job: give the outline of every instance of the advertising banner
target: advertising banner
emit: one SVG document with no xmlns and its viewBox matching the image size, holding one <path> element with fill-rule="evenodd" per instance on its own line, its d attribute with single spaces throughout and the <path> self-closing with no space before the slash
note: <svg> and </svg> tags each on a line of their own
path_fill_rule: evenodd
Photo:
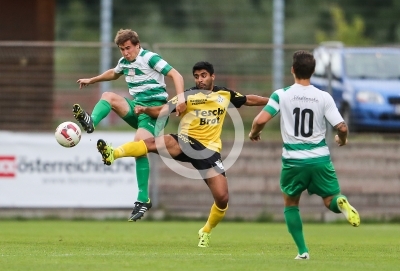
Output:
<svg viewBox="0 0 400 271">
<path fill-rule="evenodd" d="M 81 140 L 78 145 L 72 148 L 66 148 L 59 145 L 56 140 L 53 133 L 28 133 L 6 132 L 0 131 L 0 207 L 48 207 L 55 208 L 64 207 L 75 208 L 79 207 L 100 208 L 132 207 L 138 192 L 136 180 L 135 159 L 130 157 L 116 160 L 111 166 L 104 165 L 96 148 L 97 140 L 101 138 L 107 142 L 111 142 L 114 147 L 133 140 L 135 133 L 96 132 L 90 135 L 83 132 Z"/>
</svg>

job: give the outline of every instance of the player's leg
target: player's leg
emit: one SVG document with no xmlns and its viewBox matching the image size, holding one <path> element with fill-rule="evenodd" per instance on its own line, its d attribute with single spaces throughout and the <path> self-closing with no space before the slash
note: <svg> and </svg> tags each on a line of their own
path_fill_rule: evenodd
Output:
<svg viewBox="0 0 400 271">
<path fill-rule="evenodd" d="M 131 141 L 124 144 L 114 149 L 113 147 L 108 144 L 102 139 L 98 139 L 97 146 L 98 150 L 102 156 L 103 162 L 108 165 L 110 165 L 117 159 L 125 157 L 140 157 L 146 155 L 150 152 L 159 154 L 162 156 L 171 157 L 173 158 L 178 155 L 182 152 L 178 143 L 172 135 L 166 135 L 153 138 L 149 138 L 145 140 L 135 141 Z"/>
<path fill-rule="evenodd" d="M 138 188 L 139 193 L 132 212 L 128 220 L 129 221 L 135 221 L 141 218 L 147 210 L 148 210 L 153 206 L 149 197 L 149 187 L 150 165 L 149 160 L 147 154 L 140 156 L 136 156 L 136 172 Z M 157 122 L 158 121 L 145 114 L 138 115 L 138 129 L 136 133 L 134 141 L 139 143 L 143 142 L 148 139 L 152 139 L 156 133 Z M 129 153 L 129 149 L 131 149 L 133 145 L 127 145 L 128 155 Z M 118 149 L 124 150 L 124 146 Z M 147 153 L 149 149 L 146 145 Z M 152 140 L 148 141 L 152 143 Z"/>
<path fill-rule="evenodd" d="M 305 190 L 308 185 L 308 175 L 307 171 L 303 168 L 299 167 L 292 167 L 283 165 L 281 173 L 280 186 L 283 193 L 284 203 L 284 214 L 285 220 L 288 230 L 292 237 L 296 245 L 298 250 L 298 255 L 294 258 L 300 260 L 309 259 L 308 248 L 307 248 L 303 232 L 303 225 L 299 209 L 299 204 L 301 193 Z"/>
<path fill-rule="evenodd" d="M 114 111 L 128 124 L 134 129 L 138 129 L 138 116 L 134 112 L 134 107 L 135 105 L 133 101 L 126 98 L 120 96 L 118 97 L 107 92 L 109 95 L 103 95 L 104 97 L 108 97 L 109 100 L 112 101 Z M 124 149 L 122 148 L 114 152 L 114 148 L 106 143 L 103 139 L 99 139 L 97 143 L 97 148 L 102 156 L 103 163 L 110 166 L 116 158 L 119 158 L 119 152 L 123 153 Z M 140 142 L 142 143 L 139 152 L 148 153 L 145 147 L 144 142 Z M 137 157 L 142 155 L 132 155 L 130 156 Z M 113 96 L 116 99 L 112 99 Z M 120 156 L 123 157 L 122 153 Z"/>
<path fill-rule="evenodd" d="M 138 190 L 138 194 L 136 202 L 134 203 L 134 207 L 127 221 L 135 221 L 142 218 L 145 212 L 149 210 L 153 206 L 149 197 L 149 187 L 150 165 L 149 160 L 147 154 L 144 155 L 139 157 L 135 157 L 136 161 L 136 175 Z M 142 141 L 144 142 L 145 139 L 151 138 L 154 136 L 149 131 L 143 128 L 138 128 L 138 129 L 135 135 L 135 142 Z M 125 151 L 123 146 L 118 149 Z M 129 147 L 126 149 L 129 150 Z"/>
<path fill-rule="evenodd" d="M 210 243 L 211 230 L 216 227 L 221 220 L 223 219 L 228 208 L 228 203 L 229 197 L 227 180 L 225 174 L 224 167 L 222 162 L 220 153 L 211 150 L 206 148 L 199 142 L 193 138 L 189 137 L 181 137 L 180 142 L 183 154 L 185 154 L 194 167 L 198 170 L 200 174 L 208 186 L 214 198 L 214 202 L 211 207 L 208 219 L 204 226 L 198 231 L 199 239 L 198 247 L 208 247 Z"/>
<path fill-rule="evenodd" d="M 150 165 L 147 155 L 144 155 L 139 157 L 136 156 L 136 169 L 138 188 L 139 193 L 137 198 L 137 202 L 142 203 L 146 203 L 150 204 L 149 193 L 149 187 Z M 156 128 L 159 121 L 145 114 L 138 115 L 138 129 L 135 135 L 134 141 L 139 142 L 153 137 L 158 134 L 157 128 Z M 157 105 L 160 103 L 156 103 Z"/>
<path fill-rule="evenodd" d="M 137 201 L 134 203 L 134 207 L 128 221 L 135 221 L 141 218 L 144 214 L 147 211 L 153 206 L 148 196 L 148 181 L 149 167 L 145 164 L 139 164 L 141 160 L 145 157 L 147 158 L 147 153 L 150 152 L 164 154 L 168 154 L 173 157 L 178 156 L 181 152 L 180 147 L 177 141 L 170 135 L 162 136 L 155 138 L 150 134 L 145 132 L 146 130 L 138 128 L 138 137 L 134 137 L 136 141 L 126 143 L 114 149 L 103 140 L 99 139 L 97 143 L 97 147 L 102 156 L 104 163 L 110 166 L 114 161 L 116 159 L 124 157 L 137 157 L 136 169 L 137 175 L 139 194 Z M 139 139 L 147 137 L 146 139 Z"/>
<path fill-rule="evenodd" d="M 348 221 L 352 226 L 357 227 L 360 225 L 360 217 L 358 212 L 349 202 L 346 196 L 342 194 L 338 194 L 336 195 L 330 196 L 323 198 L 324 203 L 326 207 L 335 213 L 342 213 Z"/>
<path fill-rule="evenodd" d="M 150 172 L 150 167 L 149 160 L 147 155 L 142 155 L 144 156 L 136 157 L 136 173 L 139 192 L 137 199 L 138 202 L 150 202 L 148 190 L 148 184 Z M 139 128 L 136 133 L 135 136 L 134 140 L 135 142 L 154 137 L 152 136 L 154 135 L 147 130 L 143 128 Z"/>
<path fill-rule="evenodd" d="M 300 260 L 305 259 L 309 259 L 308 249 L 305 242 L 303 231 L 303 225 L 301 217 L 299 210 L 299 205 L 300 195 L 292 197 L 283 193 L 284 203 L 284 214 L 285 220 L 288 230 L 292 237 L 298 249 L 298 255 L 294 258 Z"/>
<path fill-rule="evenodd" d="M 100 122 L 103 119 L 113 110 L 121 117 L 124 117 L 128 112 L 130 108 L 128 103 L 125 98 L 119 95 L 112 92 L 104 92 L 92 111 L 91 116 L 78 104 L 74 104 L 73 109 L 73 114 L 76 120 L 80 123 L 84 130 L 89 133 L 93 132 L 95 128 Z"/>
<path fill-rule="evenodd" d="M 228 203 L 229 197 L 227 179 L 223 174 L 217 173 L 212 168 L 209 172 L 213 172 L 215 176 L 205 179 L 206 182 L 214 198 L 214 202 L 210 210 L 207 222 L 205 224 L 198 232 L 199 236 L 199 240 L 198 247 L 209 247 L 210 242 L 210 238 L 212 229 L 216 227 L 219 223 L 223 219 L 228 208 Z"/>
<path fill-rule="evenodd" d="M 352 226 L 358 227 L 360 223 L 360 217 L 356 209 L 352 206 L 351 206 L 346 197 L 346 196 L 340 193 L 340 188 L 336 173 L 334 168 L 332 162 L 327 162 L 314 167 L 312 175 L 312 181 L 308 189 L 309 193 L 316 194 L 323 198 L 324 204 L 330 210 L 335 213 L 343 213 L 343 214 Z"/>
<path fill-rule="evenodd" d="M 147 210 L 148 210 L 153 206 L 149 197 L 149 184 L 150 166 L 149 161 L 147 155 L 142 155 L 144 156 L 136 157 L 136 169 L 138 188 L 139 193 L 132 212 L 128 220 L 129 221 L 135 221 L 141 218 Z M 135 136 L 135 142 L 144 142 L 146 145 L 147 152 L 152 151 L 157 153 L 157 148 L 156 141 L 153 136 L 154 132 L 155 123 L 154 122 L 142 124 L 144 122 L 140 120 L 139 125 L 144 127 L 142 129 L 140 126 Z M 160 137 L 157 142 L 160 142 L 159 145 L 160 150 L 166 149 L 164 150 L 168 151 L 168 147 L 175 151 L 174 145 L 179 147 L 176 141 L 169 137 L 166 137 L 168 145 L 161 145 L 161 141 L 165 141 L 164 137 Z M 128 142 L 127 150 L 134 148 L 134 144 L 129 144 Z"/>
</svg>

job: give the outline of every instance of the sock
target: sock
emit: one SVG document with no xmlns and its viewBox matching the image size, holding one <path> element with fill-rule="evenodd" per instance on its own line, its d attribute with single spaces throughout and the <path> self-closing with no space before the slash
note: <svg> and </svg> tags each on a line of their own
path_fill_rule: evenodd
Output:
<svg viewBox="0 0 400 271">
<path fill-rule="evenodd" d="M 340 197 L 343 197 L 347 199 L 346 196 L 340 194 L 338 195 L 337 195 L 333 197 L 329 207 L 330 210 L 335 213 L 341 213 L 340 209 L 339 208 L 337 203 L 337 199 Z"/>
<path fill-rule="evenodd" d="M 298 206 L 288 206 L 290 207 L 285 207 L 284 211 L 284 215 L 288 229 L 289 233 L 291 234 L 294 241 L 298 249 L 299 254 L 301 254 L 305 252 L 308 252 L 308 248 L 306 246 L 303 233 L 302 226 L 302 222 Z"/>
<path fill-rule="evenodd" d="M 144 157 L 137 158 L 136 161 L 136 173 L 139 193 L 138 194 L 137 200 L 144 203 L 149 201 L 149 196 L 149 189 L 148 189 L 150 169 L 149 160 L 147 156 L 142 156 Z"/>
<path fill-rule="evenodd" d="M 117 159 L 123 157 L 138 157 L 146 155 L 148 152 L 145 142 L 142 140 L 135 142 L 129 142 L 122 145 L 114 149 L 114 158 Z"/>
<path fill-rule="evenodd" d="M 212 229 L 216 227 L 219 222 L 223 219 L 228 208 L 228 205 L 225 209 L 221 209 L 216 206 L 215 201 L 213 205 L 212 205 L 208 219 L 204 227 L 203 228 L 203 232 L 210 233 Z"/>
<path fill-rule="evenodd" d="M 95 106 L 93 110 L 91 115 L 93 122 L 94 126 L 96 127 L 102 119 L 104 119 L 111 111 L 111 106 L 109 102 L 105 100 L 99 100 Z"/>
</svg>

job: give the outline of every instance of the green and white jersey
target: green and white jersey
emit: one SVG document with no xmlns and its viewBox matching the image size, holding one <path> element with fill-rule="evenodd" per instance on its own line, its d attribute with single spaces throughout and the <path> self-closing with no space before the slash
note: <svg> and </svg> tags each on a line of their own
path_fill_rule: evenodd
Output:
<svg viewBox="0 0 400 271">
<path fill-rule="evenodd" d="M 116 73 L 125 75 L 125 79 L 128 85 L 129 92 L 133 97 L 134 100 L 138 102 L 144 102 L 157 100 L 158 101 L 167 101 L 168 95 L 166 91 L 166 85 L 164 81 L 164 76 L 173 68 L 156 53 L 141 48 L 135 60 L 131 62 L 122 57 L 118 62 L 117 66 L 114 68 L 114 72 Z"/>
<path fill-rule="evenodd" d="M 330 94 L 311 85 L 305 86 L 298 84 L 293 84 L 292 86 L 276 90 L 271 96 L 268 103 L 263 109 L 274 116 L 280 112 L 280 117 L 281 133 L 283 141 L 283 147 L 282 160 L 284 164 L 298 166 L 318 163 L 330 161 L 330 152 L 325 140 L 326 132 L 326 119 L 333 127 L 343 121 L 343 119 L 338 110 L 333 99 Z"/>
</svg>

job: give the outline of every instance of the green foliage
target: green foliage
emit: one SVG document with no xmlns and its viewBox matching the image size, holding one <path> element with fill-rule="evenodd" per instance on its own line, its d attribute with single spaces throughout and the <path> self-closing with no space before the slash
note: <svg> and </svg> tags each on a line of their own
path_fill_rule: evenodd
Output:
<svg viewBox="0 0 400 271">
<path fill-rule="evenodd" d="M 311 260 L 300 262 L 294 260 L 297 250 L 285 224 L 233 222 L 222 222 L 213 230 L 210 247 L 205 249 L 197 247 L 197 232 L 204 222 L 150 222 L 142 221 L 135 223 L 116 221 L 1 221 L 0 241 L 0 262 L 1 270 L 59 271 L 114 270 L 178 271 L 185 270 L 197 271 L 212 270 L 265 270 L 284 271 L 289 270 L 320 271 L 354 270 L 373 271 L 399 270 L 400 262 L 400 242 L 398 238 L 400 231 L 399 225 L 363 225 L 358 228 L 354 228 L 348 225 L 328 224 L 311 224 L 305 223 L 303 227 L 307 244 L 310 250 Z"/>
<path fill-rule="evenodd" d="M 60 8 L 59 3 L 64 1 L 57 1 L 57 5 L 58 7 L 56 17 L 56 40 L 83 41 L 98 41 L 99 39 L 98 30 L 100 26 L 99 21 L 100 14 L 99 13 L 100 8 L 99 5 L 86 6 L 83 1 L 77 0 L 70 1 L 65 1 L 69 4 L 66 6 L 62 5 Z M 98 31 L 93 31 L 96 27 Z"/>
<path fill-rule="evenodd" d="M 318 43 L 320 42 L 333 40 L 336 41 L 340 41 L 348 45 L 355 45 L 359 46 L 364 45 L 368 45 L 372 42 L 364 36 L 365 25 L 363 19 L 359 16 L 354 16 L 351 23 L 347 22 L 344 15 L 343 9 L 337 6 L 332 6 L 330 11 L 334 25 L 334 30 L 329 34 L 323 31 L 317 31 L 316 35 L 316 39 Z"/>
<path fill-rule="evenodd" d="M 236 0 L 233 5 L 230 1 L 223 1 L 205 0 L 201 2 L 191 0 L 187 1 L 177 0 L 152 0 L 146 1 L 132 0 L 128 2 L 124 0 L 113 0 L 113 33 L 122 28 L 130 28 L 137 31 L 142 41 L 149 43 L 164 42 L 242 42 L 250 43 L 270 42 L 272 38 L 271 31 L 271 13 L 272 7 L 267 1 Z M 56 32 L 57 40 L 99 41 L 100 33 L 100 1 L 82 0 L 62 1 L 57 1 Z"/>
<path fill-rule="evenodd" d="M 380 44 L 389 43 L 399 43 L 400 39 L 400 22 L 398 19 L 400 11 L 400 1 L 396 0 L 336 0 L 341 7 L 345 10 L 347 16 L 350 18 L 356 15 L 362 17 L 365 23 L 365 35 L 376 43 Z"/>
<path fill-rule="evenodd" d="M 250 43 L 272 43 L 272 12 L 273 2 L 257 0 L 237 0 L 233 2 L 228 0 L 205 0 L 200 2 L 192 0 L 150 0 L 146 1 L 134 0 L 113 0 L 113 33 L 122 28 L 130 28 L 138 31 L 143 41 L 150 43 L 163 42 L 219 42 Z M 341 21 L 351 21 L 349 25 L 343 28 L 345 38 L 351 40 L 349 32 L 354 29 L 359 36 L 362 27 L 362 34 L 374 43 L 378 44 L 400 42 L 400 23 L 398 16 L 400 9 L 400 0 L 309 0 L 305 1 L 291 0 L 285 0 L 285 43 L 294 44 L 314 44 L 316 28 L 330 36 L 335 24 L 329 19 L 333 16 L 329 6 L 333 4 L 344 12 Z M 56 31 L 56 40 L 98 41 L 100 34 L 100 1 L 94 0 L 57 0 Z"/>
</svg>

